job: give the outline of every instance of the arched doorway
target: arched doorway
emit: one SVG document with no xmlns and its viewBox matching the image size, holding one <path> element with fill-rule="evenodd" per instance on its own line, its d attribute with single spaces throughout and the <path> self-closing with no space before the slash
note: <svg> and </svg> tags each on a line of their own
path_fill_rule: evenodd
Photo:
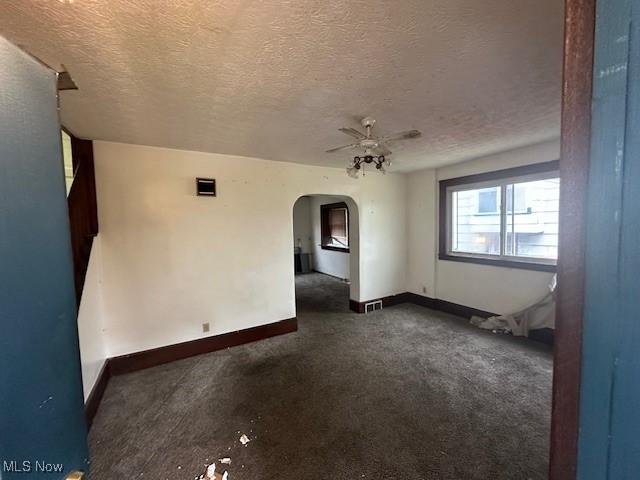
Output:
<svg viewBox="0 0 640 480">
<path fill-rule="evenodd" d="M 339 195 L 307 194 L 298 198 L 293 206 L 293 236 L 296 297 L 296 308 L 302 307 L 314 310 L 332 311 L 349 311 L 349 299 L 358 299 L 360 286 L 359 277 L 359 219 L 357 205 L 351 197 Z"/>
</svg>

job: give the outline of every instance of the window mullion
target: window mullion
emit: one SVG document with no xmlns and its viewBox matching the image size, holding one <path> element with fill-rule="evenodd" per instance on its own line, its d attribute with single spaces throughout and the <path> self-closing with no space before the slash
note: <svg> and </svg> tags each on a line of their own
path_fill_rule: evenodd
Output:
<svg viewBox="0 0 640 480">
<path fill-rule="evenodd" d="M 505 183 L 500 184 L 500 251 L 500 256 L 505 258 L 506 246 L 506 215 L 507 209 L 506 192 L 507 188 Z"/>
</svg>

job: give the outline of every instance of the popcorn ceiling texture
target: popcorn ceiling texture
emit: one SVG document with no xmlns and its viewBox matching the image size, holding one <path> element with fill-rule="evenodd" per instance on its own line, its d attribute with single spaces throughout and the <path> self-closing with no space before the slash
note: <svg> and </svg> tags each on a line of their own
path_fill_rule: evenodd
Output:
<svg viewBox="0 0 640 480">
<path fill-rule="evenodd" d="M 81 90 L 61 93 L 61 121 L 78 136 L 96 139 L 230 154 L 330 166 L 344 166 L 350 153 L 325 154 L 326 149 L 351 142 L 336 129 L 343 126 L 359 127 L 358 118 L 370 114 L 378 119 L 378 134 L 416 128 L 424 132 L 422 138 L 393 146 L 395 167 L 399 171 L 442 165 L 554 138 L 559 135 L 563 18 L 562 0 L 486 0 L 481 2 L 464 0 L 233 0 L 172 2 L 152 0 L 75 0 L 71 3 L 54 0 L 24 0 L 0 4 L 0 33 L 53 67 L 65 65 Z"/>
</svg>

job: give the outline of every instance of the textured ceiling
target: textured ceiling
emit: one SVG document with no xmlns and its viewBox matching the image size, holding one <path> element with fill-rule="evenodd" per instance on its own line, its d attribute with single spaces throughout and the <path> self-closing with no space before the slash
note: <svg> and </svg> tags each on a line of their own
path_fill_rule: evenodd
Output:
<svg viewBox="0 0 640 480">
<path fill-rule="evenodd" d="M 344 166 L 350 153 L 325 154 L 326 149 L 348 143 L 351 139 L 337 130 L 340 126 L 357 127 L 361 116 L 371 115 L 378 119 L 377 132 L 382 134 L 409 129 L 421 129 L 423 137 L 392 146 L 395 170 L 410 170 L 449 163 L 558 137 L 559 133 L 563 21 L 563 0 L 220 0 L 214 1 L 102 0 L 14 0 L 0 3 L 0 33 L 53 67 L 66 66 L 80 90 L 61 93 L 62 122 L 80 137 L 248 156 L 329 166 Z"/>
</svg>

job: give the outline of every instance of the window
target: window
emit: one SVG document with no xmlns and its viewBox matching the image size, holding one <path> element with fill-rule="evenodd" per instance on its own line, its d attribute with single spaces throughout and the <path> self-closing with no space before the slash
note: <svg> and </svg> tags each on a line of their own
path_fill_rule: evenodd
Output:
<svg viewBox="0 0 640 480">
<path fill-rule="evenodd" d="M 440 259 L 551 271 L 555 270 L 558 246 L 559 188 L 558 161 L 553 161 L 483 174 L 440 181 Z"/>
<path fill-rule="evenodd" d="M 349 223 L 348 208 L 345 203 L 336 203 L 321 206 L 321 248 L 325 249 L 345 252 L 349 252 Z"/>
</svg>

